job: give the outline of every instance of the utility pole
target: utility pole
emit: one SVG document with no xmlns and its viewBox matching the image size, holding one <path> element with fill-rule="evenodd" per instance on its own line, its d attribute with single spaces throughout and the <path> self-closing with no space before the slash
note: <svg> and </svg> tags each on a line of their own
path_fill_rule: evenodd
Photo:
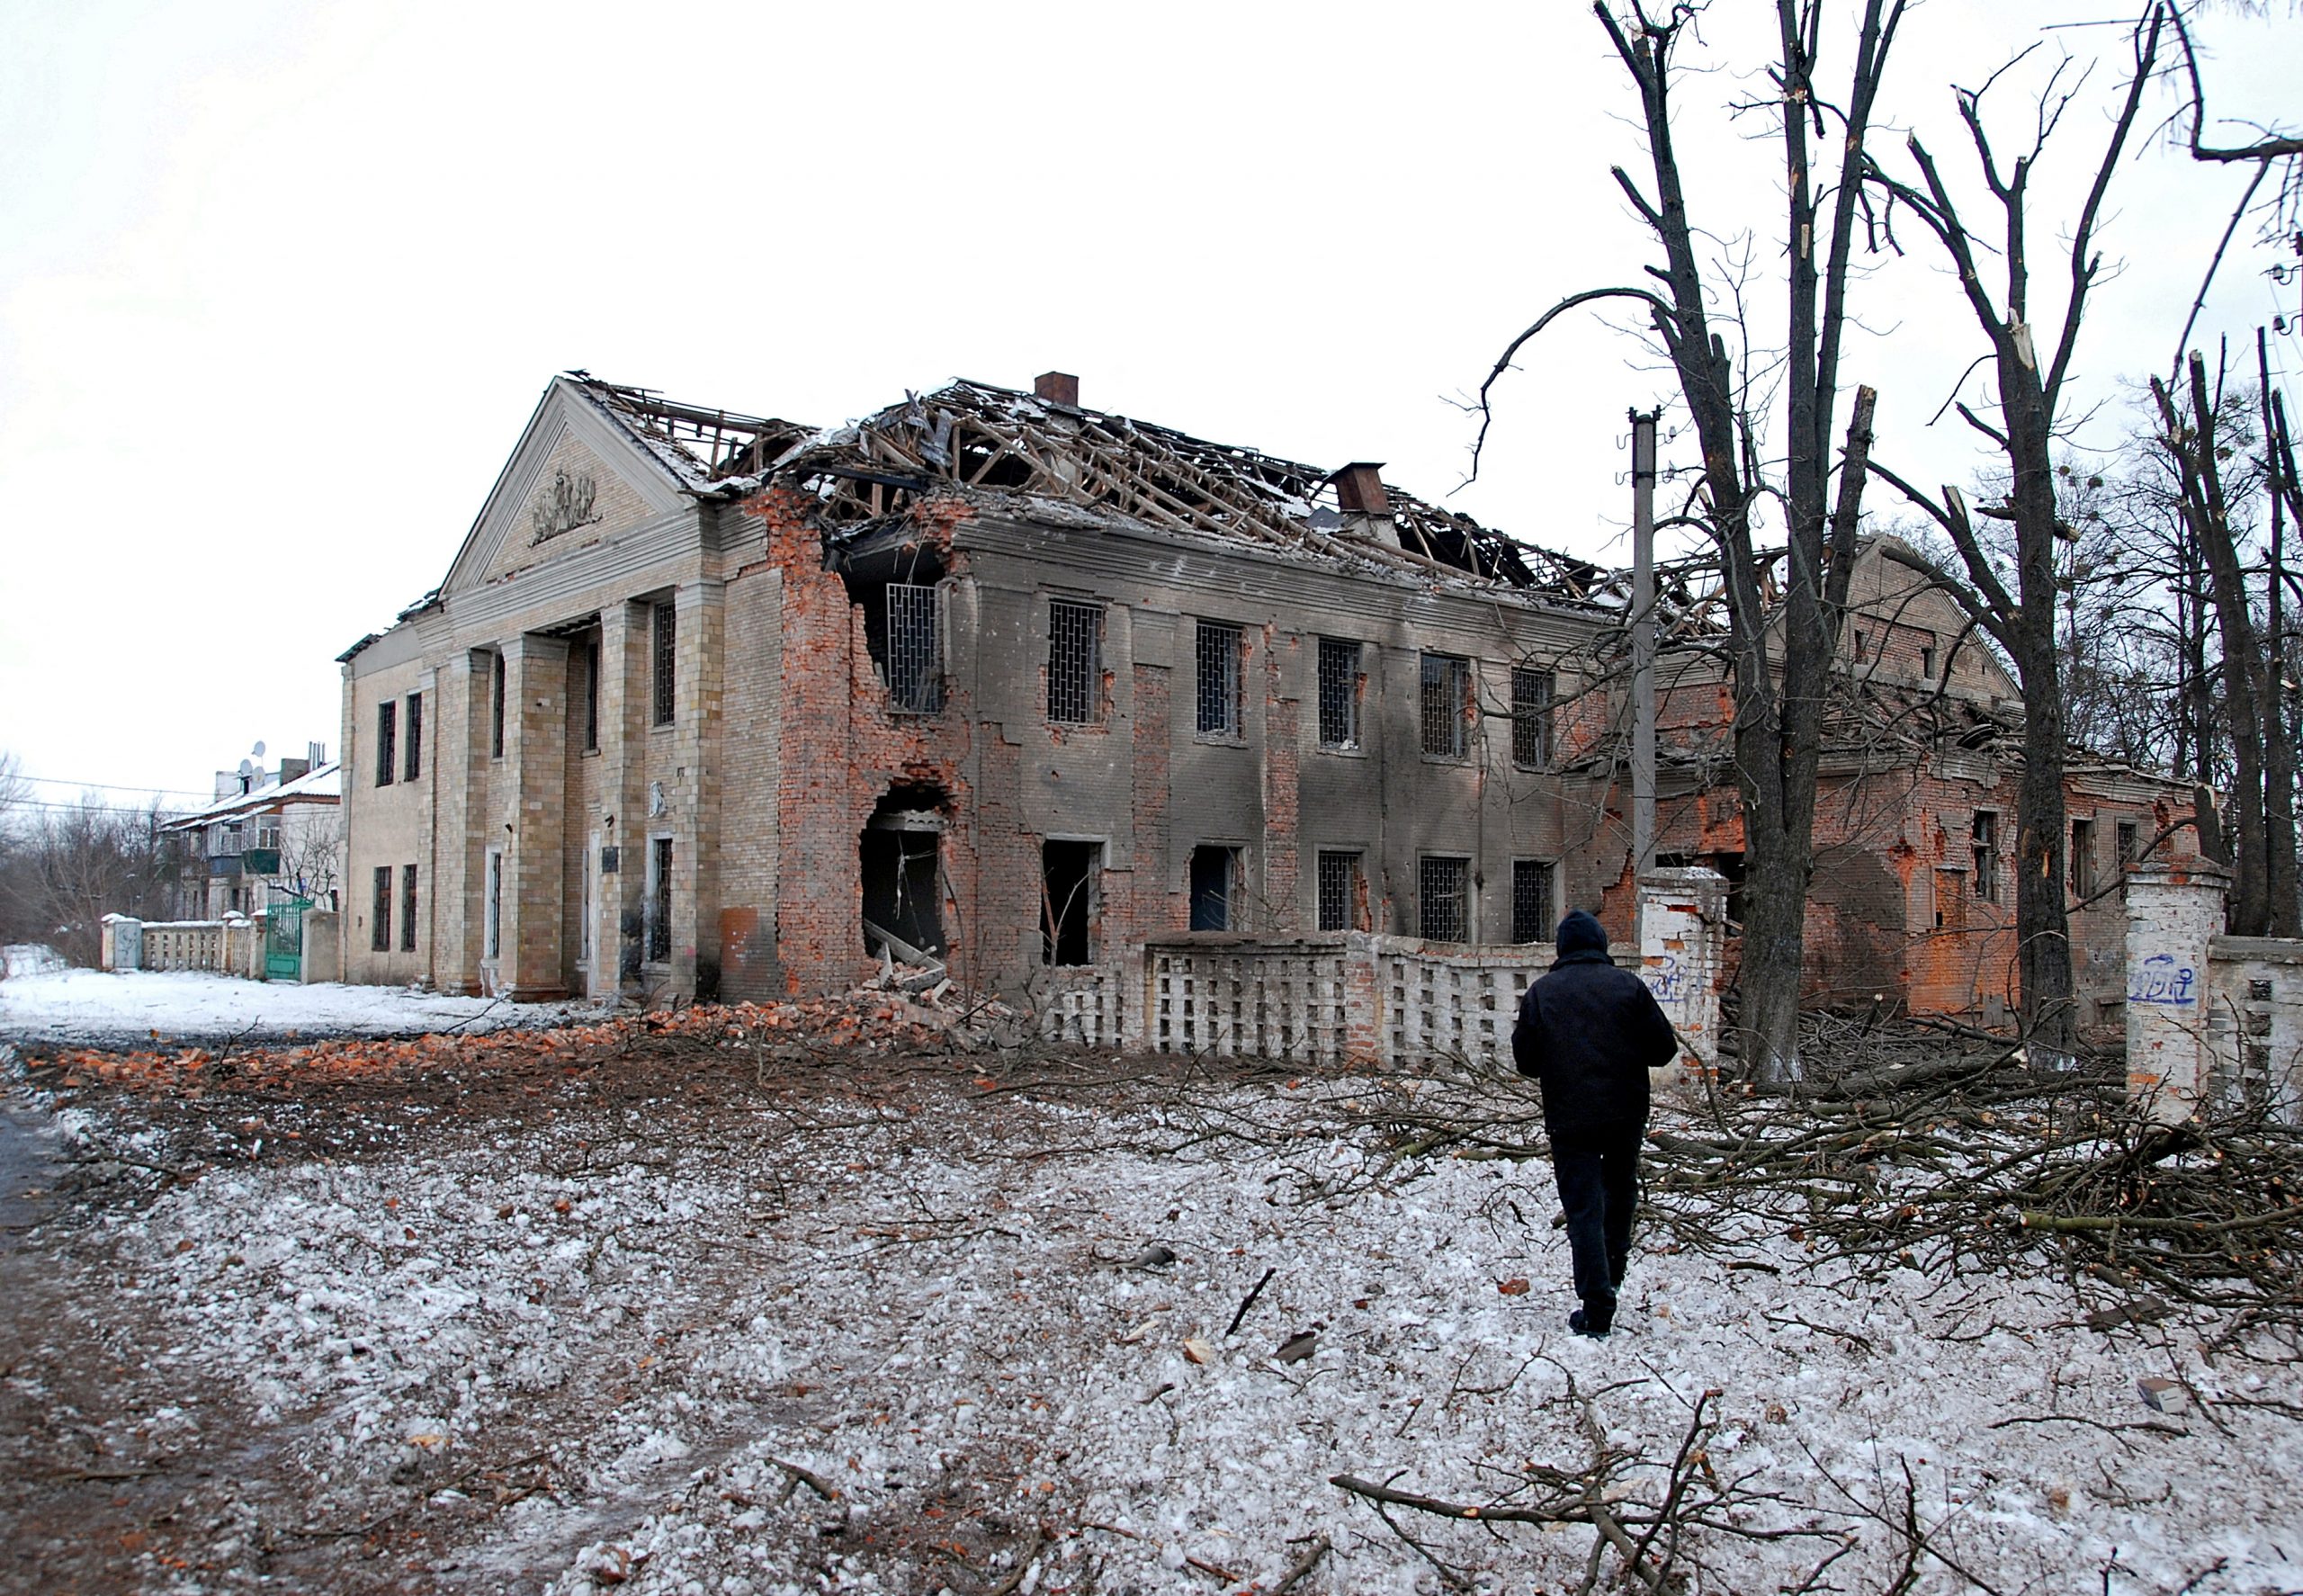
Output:
<svg viewBox="0 0 2303 1596">
<path fill-rule="evenodd" d="M 1632 623 L 1633 671 L 1632 827 L 1635 901 L 1639 879 L 1654 869 L 1655 835 L 1654 558 L 1653 554 L 1657 426 L 1660 411 L 1643 413 L 1631 409 L 1634 496 Z"/>
</svg>

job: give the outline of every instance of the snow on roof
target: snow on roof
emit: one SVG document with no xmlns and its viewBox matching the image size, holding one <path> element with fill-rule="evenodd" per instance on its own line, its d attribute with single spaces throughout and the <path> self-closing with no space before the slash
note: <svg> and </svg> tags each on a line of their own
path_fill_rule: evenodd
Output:
<svg viewBox="0 0 2303 1596">
<path fill-rule="evenodd" d="M 186 829 L 229 818 L 268 811 L 286 802 L 338 802 L 341 798 L 341 763 L 329 761 L 300 776 L 223 798 L 203 808 L 190 812 L 161 827 L 163 830 Z"/>
</svg>

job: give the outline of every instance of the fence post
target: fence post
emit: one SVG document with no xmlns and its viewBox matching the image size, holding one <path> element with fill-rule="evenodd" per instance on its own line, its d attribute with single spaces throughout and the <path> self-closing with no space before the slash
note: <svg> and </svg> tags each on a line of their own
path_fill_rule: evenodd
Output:
<svg viewBox="0 0 2303 1596">
<path fill-rule="evenodd" d="M 2223 928 L 2227 873 L 2209 864 L 2128 865 L 2126 872 L 2127 949 L 2126 1052 L 2128 1096 L 2145 1099 L 2155 1117 L 2173 1123 L 2189 1116 L 2208 1089 L 2210 1061 L 2208 1036 L 2208 946 Z"/>
<path fill-rule="evenodd" d="M 1720 1024 L 1719 976 L 1723 966 L 1727 883 L 1717 872 L 1700 866 L 1660 868 L 1641 875 L 1638 883 L 1641 973 L 1679 1035 L 1686 1059 L 1695 1061 L 1693 1071 L 1681 1062 L 1656 1073 L 1655 1083 L 1660 1089 L 1699 1092 L 1705 1080 L 1716 1079 Z"/>
<path fill-rule="evenodd" d="M 103 916 L 102 923 L 100 968 L 109 971 L 136 971 L 141 967 L 143 922 L 132 917 L 113 913 Z"/>
</svg>

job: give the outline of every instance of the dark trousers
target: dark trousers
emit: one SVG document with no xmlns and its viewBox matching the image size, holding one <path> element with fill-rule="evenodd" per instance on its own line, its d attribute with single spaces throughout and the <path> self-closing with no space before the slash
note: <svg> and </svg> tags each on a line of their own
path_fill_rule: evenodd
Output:
<svg viewBox="0 0 2303 1596">
<path fill-rule="evenodd" d="M 1553 1161 L 1571 1250 L 1575 1291 L 1586 1307 L 1611 1307 L 1627 1262 L 1636 1197 L 1641 1133 L 1636 1130 L 1615 1134 L 1553 1140 Z"/>
</svg>

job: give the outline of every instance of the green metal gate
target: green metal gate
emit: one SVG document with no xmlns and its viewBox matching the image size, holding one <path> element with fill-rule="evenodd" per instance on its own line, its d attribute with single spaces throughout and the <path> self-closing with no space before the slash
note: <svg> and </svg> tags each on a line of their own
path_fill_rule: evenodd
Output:
<svg viewBox="0 0 2303 1596">
<path fill-rule="evenodd" d="M 275 900 L 268 908 L 265 951 L 265 974 L 268 981 L 300 982 L 301 975 L 301 927 L 304 914 L 312 901 L 300 897 Z"/>
</svg>

